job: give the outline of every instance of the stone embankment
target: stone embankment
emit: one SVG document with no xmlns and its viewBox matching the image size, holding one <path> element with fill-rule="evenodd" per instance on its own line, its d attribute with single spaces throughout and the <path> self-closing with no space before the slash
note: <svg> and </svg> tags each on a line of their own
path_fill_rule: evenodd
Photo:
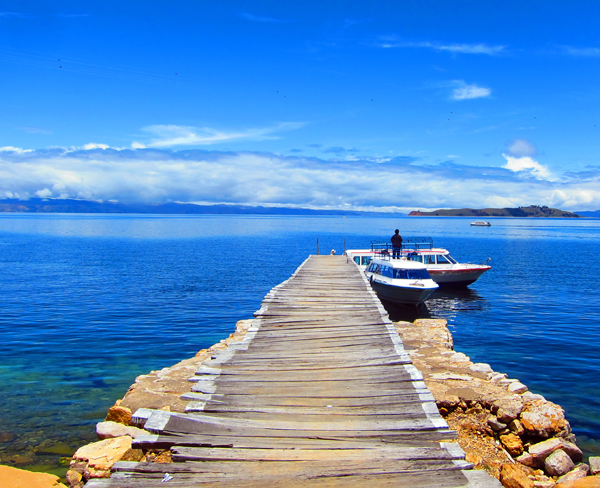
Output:
<svg viewBox="0 0 600 488">
<path fill-rule="evenodd" d="M 506 374 L 495 372 L 488 364 L 471 362 L 469 357 L 454 350 L 452 337 L 444 320 L 421 319 L 414 322 L 397 322 L 395 325 L 414 364 L 423 374 L 428 388 L 435 398 L 440 412 L 451 427 L 458 432 L 458 443 L 466 453 L 466 459 L 480 469 L 484 469 L 500 480 L 506 488 L 551 488 L 600 487 L 600 458 L 590 458 L 590 465 L 583 463 L 583 453 L 577 446 L 575 437 L 561 407 L 547 400 L 543 396 L 529 392 L 527 387 L 517 380 L 508 378 Z"/>
<path fill-rule="evenodd" d="M 416 367 L 423 373 L 426 384 L 436 400 L 439 410 L 451 427 L 458 432 L 458 442 L 466 453 L 466 459 L 480 469 L 485 469 L 509 488 L 567 488 L 600 487 L 600 458 L 590 458 L 589 465 L 582 462 L 583 457 L 561 407 L 531 392 L 521 383 L 495 371 L 487 364 L 474 363 L 464 354 L 454 351 L 453 340 L 444 320 L 421 319 L 414 322 L 396 322 L 396 327 Z M 187 403 L 180 395 L 190 392 L 189 379 L 203 362 L 211 358 L 214 353 L 243 338 L 252 320 L 239 321 L 234 334 L 193 357 L 168 368 L 138 377 L 125 396 L 110 409 L 105 420 L 97 425 L 98 441 L 80 448 L 73 456 L 67 476 L 70 488 L 80 488 L 91 478 L 108 477 L 113 464 L 118 460 L 171 462 L 170 451 L 144 451 L 132 448 L 132 438 L 147 432 L 137 427 L 132 413 L 141 408 L 163 409 L 168 411 L 183 412 Z"/>
</svg>

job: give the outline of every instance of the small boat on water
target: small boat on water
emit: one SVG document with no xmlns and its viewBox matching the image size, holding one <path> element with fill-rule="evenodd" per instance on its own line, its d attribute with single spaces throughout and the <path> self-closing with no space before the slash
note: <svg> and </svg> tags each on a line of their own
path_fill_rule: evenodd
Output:
<svg viewBox="0 0 600 488">
<path fill-rule="evenodd" d="M 485 272 L 492 268 L 487 264 L 460 263 L 452 257 L 447 249 L 433 247 L 433 240 L 428 237 L 418 237 L 414 238 L 405 238 L 399 258 L 392 258 L 393 261 L 400 260 L 407 260 L 422 263 L 425 267 L 434 281 L 441 286 L 466 286 L 472 284 Z M 365 270 L 373 258 L 383 256 L 392 256 L 391 244 L 380 242 L 371 242 L 371 249 L 346 250 L 345 255 L 352 258 L 361 269 Z"/>
<path fill-rule="evenodd" d="M 491 226 L 491 223 L 488 221 L 475 221 L 470 223 L 471 226 Z"/>
<path fill-rule="evenodd" d="M 439 287 L 431 278 L 427 270 L 423 264 L 412 261 L 397 259 L 392 259 L 388 256 L 376 258 L 371 260 L 365 272 L 373 289 L 381 300 L 403 305 L 419 306 Z"/>
</svg>

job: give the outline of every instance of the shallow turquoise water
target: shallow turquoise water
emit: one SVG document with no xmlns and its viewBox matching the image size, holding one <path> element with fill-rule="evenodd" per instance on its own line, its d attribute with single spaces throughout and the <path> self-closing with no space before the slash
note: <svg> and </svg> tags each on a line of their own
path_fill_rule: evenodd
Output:
<svg viewBox="0 0 600 488">
<path fill-rule="evenodd" d="M 600 402 L 595 379 L 600 372 L 600 345 L 597 340 L 600 312 L 595 258 L 600 255 L 600 220 L 492 219 L 492 228 L 470 227 L 468 218 L 404 218 L 236 216 L 197 216 L 0 214 L 0 386 L 0 463 L 57 467 L 59 457 L 94 439 L 94 427 L 117 398 L 121 398 L 137 375 L 172 365 L 232 333 L 237 320 L 251 318 L 267 291 L 288 277 L 310 253 L 315 253 L 318 238 L 321 253 L 348 248 L 368 247 L 371 239 L 388 239 L 397 227 L 403 236 L 432 236 L 436 245 L 449 248 L 456 259 L 481 263 L 490 256 L 493 269 L 467 289 L 459 292 L 437 292 L 419 314 L 449 319 L 457 350 L 525 382 L 530 389 L 562 405 L 587 453 L 600 453 Z"/>
</svg>

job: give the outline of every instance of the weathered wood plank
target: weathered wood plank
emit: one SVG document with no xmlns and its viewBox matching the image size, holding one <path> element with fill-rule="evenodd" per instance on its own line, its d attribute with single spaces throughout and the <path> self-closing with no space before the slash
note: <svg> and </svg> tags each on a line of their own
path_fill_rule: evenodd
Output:
<svg viewBox="0 0 600 488">
<path fill-rule="evenodd" d="M 133 441 L 133 448 L 171 448 L 175 463 L 116 463 L 112 479 L 89 481 L 88 488 L 163 488 L 162 479 L 167 472 L 172 477 L 166 487 L 220 487 L 259 488 L 289 486 L 316 488 L 359 487 L 452 488 L 466 485 L 467 481 L 460 471 L 469 467 L 460 448 L 450 448 L 437 442 L 457 436 L 439 415 L 435 403 L 373 292 L 357 267 L 342 256 L 311 256 L 290 278 L 267 294 L 249 335 L 239 344 L 217 353 L 199 369 L 190 384 L 192 392 L 183 396 L 194 401 L 188 414 L 155 411 L 148 417 L 145 428 L 160 435 L 141 436 Z"/>
</svg>

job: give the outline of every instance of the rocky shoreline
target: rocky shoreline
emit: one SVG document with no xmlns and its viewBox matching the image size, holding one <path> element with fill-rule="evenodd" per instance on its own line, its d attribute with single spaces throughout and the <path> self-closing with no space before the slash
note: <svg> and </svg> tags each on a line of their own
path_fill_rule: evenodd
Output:
<svg viewBox="0 0 600 488">
<path fill-rule="evenodd" d="M 423 374 L 425 383 L 435 398 L 440 412 L 452 429 L 458 432 L 458 443 L 465 452 L 467 460 L 500 480 L 503 486 L 511 488 L 555 488 L 600 487 L 600 458 L 590 458 L 589 464 L 583 463 L 583 456 L 561 407 L 528 390 L 522 383 L 494 370 L 487 364 L 471 362 L 467 356 L 454 350 L 452 337 L 445 320 L 420 319 L 413 322 L 398 322 L 394 323 L 414 364 Z M 173 366 L 138 377 L 122 399 L 109 409 L 106 420 L 97 424 L 96 432 L 100 440 L 82 447 L 73 456 L 67 476 L 69 488 L 82 488 L 89 479 L 110 476 L 111 465 L 120 460 L 160 462 L 171 462 L 169 451 L 145 451 L 132 448 L 132 439 L 141 434 L 147 434 L 134 414 L 141 409 L 159 409 L 183 413 L 188 402 L 180 397 L 190 392 L 189 379 L 202 363 L 210 361 L 214 353 L 242 340 L 253 320 L 244 320 L 236 323 L 236 331 L 226 339 Z M 43 487 L 63 487 L 55 479 L 53 484 L 27 485 Z"/>
</svg>

